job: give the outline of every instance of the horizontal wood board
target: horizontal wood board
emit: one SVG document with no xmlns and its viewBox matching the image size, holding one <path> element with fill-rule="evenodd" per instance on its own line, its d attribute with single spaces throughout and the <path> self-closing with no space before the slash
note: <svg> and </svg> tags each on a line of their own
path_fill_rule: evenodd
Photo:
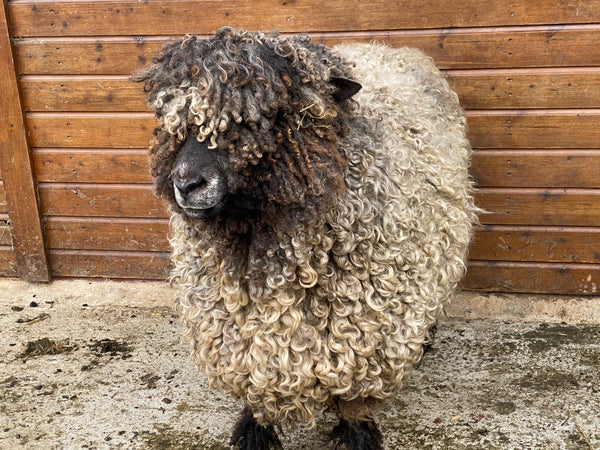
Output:
<svg viewBox="0 0 600 450">
<path fill-rule="evenodd" d="M 572 149 L 555 150 L 545 149 L 528 150 L 518 149 L 508 149 L 504 150 L 478 150 L 473 153 L 471 172 L 478 185 L 484 187 L 521 187 L 525 188 L 538 187 L 542 188 L 551 187 L 600 188 L 600 150 Z"/>
<path fill-rule="evenodd" d="M 458 93 L 462 106 L 466 109 L 484 110 L 491 109 L 539 109 L 596 108 L 600 103 L 600 68 L 565 68 L 563 69 L 448 70 L 445 74 L 451 86 Z M 25 110 L 32 112 L 96 112 L 100 111 L 117 112 L 145 112 L 149 111 L 140 85 L 131 81 L 125 75 L 62 75 L 30 75 L 21 77 L 21 86 Z"/>
<path fill-rule="evenodd" d="M 168 253 L 148 252 L 116 252 L 80 250 L 76 251 L 50 250 L 50 269 L 54 277 L 98 277 L 122 279 L 167 279 L 171 266 Z"/>
<path fill-rule="evenodd" d="M 149 170 L 147 149 L 76 149 L 54 148 L 52 149 L 34 149 L 32 157 L 38 182 L 92 183 L 123 183 L 127 184 L 138 183 L 148 184 L 152 182 Z"/>
<path fill-rule="evenodd" d="M 600 150 L 558 149 L 546 149 L 524 150 L 520 149 L 494 150 L 477 150 L 473 153 L 471 172 L 480 187 L 530 188 L 535 187 L 544 188 L 549 187 L 600 188 L 600 179 L 598 171 L 600 164 Z M 32 155 L 37 181 L 42 182 L 91 183 L 132 183 L 147 184 L 151 183 L 146 149 L 37 148 Z M 0 209 L 2 206 L 2 186 L 0 182 Z"/>
<path fill-rule="evenodd" d="M 478 229 L 468 255 L 471 260 L 490 261 L 554 262 L 569 263 L 600 263 L 600 228 L 574 227 L 519 226 L 490 225 Z"/>
<path fill-rule="evenodd" d="M 600 148 L 600 110 L 591 109 L 579 110 L 568 110 L 529 110 L 489 111 L 475 110 L 467 111 L 470 141 L 474 148 L 492 148 L 496 149 L 535 148 L 547 149 L 558 148 Z M 32 147 L 101 148 L 146 148 L 151 138 L 156 123 L 151 113 L 30 113 L 27 117 L 27 124 L 31 134 L 30 139 Z"/>
<path fill-rule="evenodd" d="M 155 196 L 151 185 L 137 185 L 133 184 L 109 185 L 78 184 L 64 183 L 39 183 L 39 193 L 42 206 L 42 215 L 93 217 L 107 217 L 164 218 L 168 217 L 165 204 Z"/>
<path fill-rule="evenodd" d="M 168 220 L 127 218 L 123 219 L 94 217 L 61 217 L 49 216 L 46 221 L 45 226 L 49 248 L 68 250 L 77 250 L 82 249 L 86 250 L 163 252 L 170 252 L 170 247 L 167 239 L 168 231 Z"/>
<path fill-rule="evenodd" d="M 588 227 L 595 227 L 600 226 L 600 191 L 593 189 L 517 189 L 481 188 L 475 194 L 476 204 L 487 212 L 478 216 L 483 224 L 527 225 L 579 226 Z"/>
<path fill-rule="evenodd" d="M 251 2 L 231 2 L 226 0 L 172 1 L 61 1 L 14 0 L 8 3 L 8 10 L 11 17 L 14 36 L 151 35 L 164 33 L 166 25 L 171 33 L 182 34 L 193 32 L 198 34 L 213 33 L 224 24 L 233 24 L 240 28 L 268 30 L 276 29 L 282 32 L 353 31 L 437 28 L 595 23 L 600 22 L 600 1 L 568 2 L 561 0 L 494 2 L 482 2 L 478 0 L 465 0 L 454 3 L 450 9 L 446 0 L 429 0 L 426 5 L 417 0 L 394 2 L 379 0 L 356 2 L 307 0 L 302 2 L 284 2 L 277 0 L 255 0 Z"/>
<path fill-rule="evenodd" d="M 414 47 L 420 49 L 433 58 L 440 69 L 470 69 L 594 67 L 600 66 L 600 53 L 596 51 L 600 24 L 587 25 L 570 25 L 510 28 L 421 30 L 412 32 L 404 31 L 347 32 L 343 33 L 311 33 L 313 40 L 328 45 L 335 45 L 346 42 L 380 42 L 393 47 Z M 157 37 L 139 36 L 95 36 L 91 37 L 74 37 L 24 38 L 15 41 L 18 69 L 21 74 L 128 75 L 149 65 L 153 56 L 157 55 L 165 42 L 174 40 L 183 36 L 161 36 Z M 190 30 L 193 35 L 198 33 Z"/>
<path fill-rule="evenodd" d="M 490 291 L 525 293 L 537 293 L 542 294 L 555 293 L 576 295 L 598 295 L 600 287 L 600 265 L 596 264 L 531 263 L 521 262 L 516 263 L 500 261 L 471 261 L 468 267 L 467 275 L 460 285 L 464 289 Z"/>
<path fill-rule="evenodd" d="M 600 228 L 566 227 L 512 226 L 494 225 L 482 227 L 477 230 L 469 255 L 473 260 L 520 261 L 533 262 L 600 263 L 600 250 L 596 244 L 600 239 Z M 48 216 L 45 223 L 48 245 L 52 248 L 68 250 L 149 251 L 170 252 L 168 240 L 168 219 L 152 219 Z"/>
</svg>

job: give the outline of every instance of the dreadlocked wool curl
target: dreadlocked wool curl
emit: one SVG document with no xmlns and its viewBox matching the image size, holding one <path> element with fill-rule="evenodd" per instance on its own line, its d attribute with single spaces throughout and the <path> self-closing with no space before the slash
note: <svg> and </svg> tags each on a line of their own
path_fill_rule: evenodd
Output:
<svg viewBox="0 0 600 450">
<path fill-rule="evenodd" d="M 275 34 L 237 32 L 225 27 L 209 40 L 190 37 L 166 46 L 154 65 L 137 79 L 144 82 L 160 122 L 151 151 L 152 172 L 158 193 L 167 199 L 172 210 L 173 284 L 178 288 L 177 305 L 184 318 L 196 363 L 208 376 L 212 387 L 244 399 L 260 424 L 292 425 L 298 422 L 314 423 L 316 412 L 327 407 L 352 410 L 355 418 L 367 418 L 373 406 L 393 397 L 410 368 L 420 360 L 429 332 L 465 271 L 465 259 L 476 211 L 471 194 L 472 184 L 467 173 L 471 150 L 465 136 L 466 122 L 457 98 L 429 59 L 416 50 L 387 48 L 379 45 L 347 45 L 333 50 L 314 44 L 305 36 L 287 39 Z M 190 133 L 213 150 L 227 171 L 229 195 L 238 205 L 213 218 L 199 221 L 186 216 L 175 201 L 170 173 L 181 145 Z M 352 101 L 337 98 L 336 77 L 355 79 L 364 86 Z"/>
</svg>

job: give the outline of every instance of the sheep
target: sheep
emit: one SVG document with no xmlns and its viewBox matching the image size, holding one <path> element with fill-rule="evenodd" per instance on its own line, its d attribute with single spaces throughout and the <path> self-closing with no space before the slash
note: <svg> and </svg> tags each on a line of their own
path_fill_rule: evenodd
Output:
<svg viewBox="0 0 600 450">
<path fill-rule="evenodd" d="M 333 448 L 383 449 L 383 439 L 374 419 L 375 411 L 396 395 L 404 378 L 420 360 L 432 328 L 466 270 L 466 255 L 476 214 L 468 169 L 471 151 L 466 135 L 466 119 L 456 96 L 430 59 L 415 49 L 394 49 L 378 44 L 346 44 L 333 49 L 314 43 L 306 34 L 288 38 L 276 33 L 248 32 L 225 27 L 209 38 L 189 36 L 166 45 L 151 67 L 133 77 L 143 84 L 159 122 L 149 151 L 155 192 L 169 204 L 173 269 L 171 281 L 176 289 L 176 308 L 182 316 L 196 365 L 208 376 L 210 386 L 246 402 L 230 442 L 238 450 L 282 448 L 276 431 L 304 423 L 314 427 L 317 413 L 332 410 L 340 420 L 328 437 Z"/>
</svg>

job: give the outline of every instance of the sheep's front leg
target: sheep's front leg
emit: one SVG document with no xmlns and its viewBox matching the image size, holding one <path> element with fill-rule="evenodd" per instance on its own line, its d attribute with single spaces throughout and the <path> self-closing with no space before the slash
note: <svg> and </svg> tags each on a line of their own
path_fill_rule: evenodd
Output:
<svg viewBox="0 0 600 450">
<path fill-rule="evenodd" d="M 259 424 L 253 416 L 252 412 L 248 406 L 242 412 L 235 426 L 234 427 L 230 444 L 240 450 L 273 450 L 283 448 L 273 426 L 265 427 Z"/>
<path fill-rule="evenodd" d="M 357 400 L 350 402 L 346 402 L 339 400 L 336 405 L 341 418 L 339 424 L 335 426 L 329 436 L 330 441 L 334 450 L 345 448 L 349 450 L 383 450 L 383 437 L 377 425 L 368 412 L 372 406 L 368 400 Z"/>
</svg>

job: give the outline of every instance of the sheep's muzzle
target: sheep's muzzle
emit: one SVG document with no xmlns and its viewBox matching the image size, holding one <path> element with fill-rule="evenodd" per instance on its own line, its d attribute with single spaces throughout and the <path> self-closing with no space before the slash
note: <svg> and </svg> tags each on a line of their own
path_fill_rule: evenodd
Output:
<svg viewBox="0 0 600 450">
<path fill-rule="evenodd" d="M 227 194 L 227 179 L 220 167 L 216 155 L 217 150 L 209 149 L 206 144 L 198 141 L 195 136 L 189 136 L 175 161 L 171 174 L 172 183 L 176 201 L 185 214 L 193 218 L 204 219 L 213 217 L 221 213 L 225 206 Z"/>
</svg>

